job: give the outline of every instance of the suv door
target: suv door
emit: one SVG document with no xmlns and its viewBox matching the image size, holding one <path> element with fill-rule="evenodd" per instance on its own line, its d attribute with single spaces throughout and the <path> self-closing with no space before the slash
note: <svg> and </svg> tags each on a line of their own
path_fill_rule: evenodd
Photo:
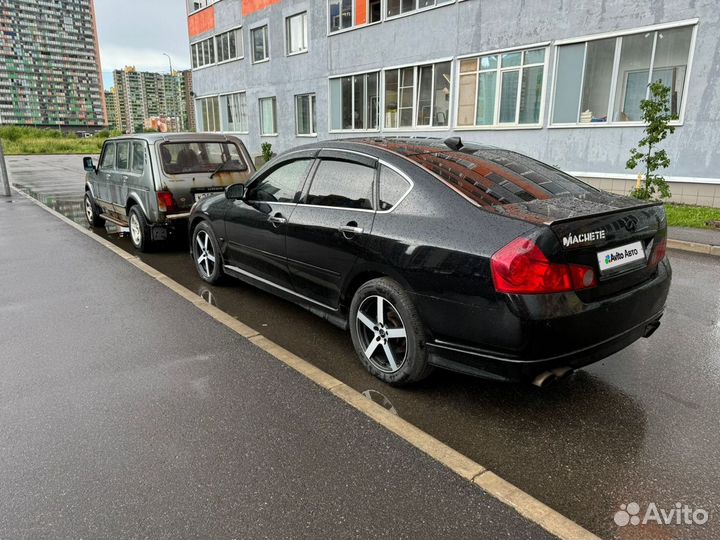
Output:
<svg viewBox="0 0 720 540">
<path fill-rule="evenodd" d="M 127 184 L 129 179 L 130 167 L 131 141 L 118 141 L 116 144 L 116 167 L 111 176 L 110 183 L 110 191 L 115 211 L 119 215 L 124 216 L 127 199 L 128 188 Z"/>
<path fill-rule="evenodd" d="M 115 165 L 116 148 L 114 142 L 106 142 L 104 146 L 98 169 L 96 176 L 96 191 L 94 195 L 96 202 L 105 210 L 111 210 L 112 196 L 111 198 L 109 187 L 112 175 L 114 171 Z"/>
<path fill-rule="evenodd" d="M 290 218 L 287 228 L 287 257 L 292 284 L 298 293 L 333 308 L 338 306 L 343 282 L 363 250 L 374 222 L 375 212 L 377 159 L 343 152 L 323 150 L 319 155 L 320 160 L 300 202 Z"/>
<path fill-rule="evenodd" d="M 310 156 L 286 159 L 252 181 L 244 199 L 232 201 L 224 216 L 226 237 L 228 242 L 227 255 L 229 266 L 235 266 L 241 271 L 271 282 L 285 288 L 291 288 L 285 250 L 285 239 L 286 225 L 295 207 L 313 160 Z"/>
</svg>

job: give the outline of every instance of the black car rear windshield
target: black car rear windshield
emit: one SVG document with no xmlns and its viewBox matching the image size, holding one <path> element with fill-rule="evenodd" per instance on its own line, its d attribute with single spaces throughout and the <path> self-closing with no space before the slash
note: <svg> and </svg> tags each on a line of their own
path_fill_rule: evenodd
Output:
<svg viewBox="0 0 720 540">
<path fill-rule="evenodd" d="M 236 144 L 228 142 L 167 142 L 160 145 L 161 159 L 164 171 L 168 174 L 211 173 L 217 170 L 222 164 L 221 171 L 228 172 L 246 171 L 248 167 Z"/>
<path fill-rule="evenodd" d="M 481 206 L 494 206 L 557 198 L 566 195 L 579 195 L 598 192 L 595 188 L 555 168 L 518 153 L 498 148 L 469 145 L 455 151 L 437 143 L 387 140 L 382 146 L 401 154 L 432 172 L 457 189 L 463 194 Z"/>
</svg>

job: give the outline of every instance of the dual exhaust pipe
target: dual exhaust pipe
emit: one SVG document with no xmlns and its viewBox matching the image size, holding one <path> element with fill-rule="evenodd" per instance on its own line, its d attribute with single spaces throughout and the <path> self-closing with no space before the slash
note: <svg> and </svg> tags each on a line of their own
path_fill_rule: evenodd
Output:
<svg viewBox="0 0 720 540">
<path fill-rule="evenodd" d="M 557 383 L 571 375 L 574 371 L 574 369 L 568 366 L 564 366 L 545 371 L 539 374 L 533 379 L 532 384 L 540 388 L 547 387 Z"/>
</svg>

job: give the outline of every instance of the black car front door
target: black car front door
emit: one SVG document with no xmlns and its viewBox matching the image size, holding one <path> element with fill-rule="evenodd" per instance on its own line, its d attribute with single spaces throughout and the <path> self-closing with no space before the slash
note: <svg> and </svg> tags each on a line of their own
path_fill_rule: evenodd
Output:
<svg viewBox="0 0 720 540">
<path fill-rule="evenodd" d="M 286 258 L 285 237 L 287 223 L 293 213 L 305 179 L 313 161 L 312 157 L 301 157 L 297 159 L 289 159 L 273 166 L 250 183 L 244 200 L 234 200 L 225 213 L 225 234 L 227 241 L 226 266 L 285 288 L 291 288 Z"/>
<path fill-rule="evenodd" d="M 358 155 L 325 150 L 321 152 L 309 186 L 305 190 L 301 200 L 290 217 L 287 227 L 287 257 L 291 280 L 296 292 L 332 308 L 338 307 L 343 281 L 362 252 L 372 228 L 375 214 L 376 159 Z"/>
</svg>

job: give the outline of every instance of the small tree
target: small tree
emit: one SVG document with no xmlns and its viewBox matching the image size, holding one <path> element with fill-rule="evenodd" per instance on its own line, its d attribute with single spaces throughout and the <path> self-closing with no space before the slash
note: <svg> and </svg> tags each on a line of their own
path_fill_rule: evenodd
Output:
<svg viewBox="0 0 720 540">
<path fill-rule="evenodd" d="M 650 84 L 650 98 L 642 100 L 640 106 L 642 113 L 642 118 L 645 123 L 644 136 L 640 141 L 637 148 L 632 148 L 630 152 L 631 155 L 625 166 L 632 171 L 640 165 L 645 169 L 644 181 L 638 181 L 638 185 L 631 192 L 632 196 L 639 199 L 646 200 L 657 197 L 662 198 L 667 198 L 671 196 L 669 185 L 664 177 L 654 173 L 659 169 L 669 167 L 670 159 L 664 149 L 657 149 L 658 145 L 670 134 L 674 133 L 675 127 L 669 125 L 670 122 L 677 119 L 676 115 L 672 114 L 670 106 L 670 88 L 659 81 Z"/>
<path fill-rule="evenodd" d="M 262 156 L 265 162 L 269 162 L 272 157 L 272 144 L 268 142 L 265 142 L 261 144 L 261 148 Z"/>
</svg>

